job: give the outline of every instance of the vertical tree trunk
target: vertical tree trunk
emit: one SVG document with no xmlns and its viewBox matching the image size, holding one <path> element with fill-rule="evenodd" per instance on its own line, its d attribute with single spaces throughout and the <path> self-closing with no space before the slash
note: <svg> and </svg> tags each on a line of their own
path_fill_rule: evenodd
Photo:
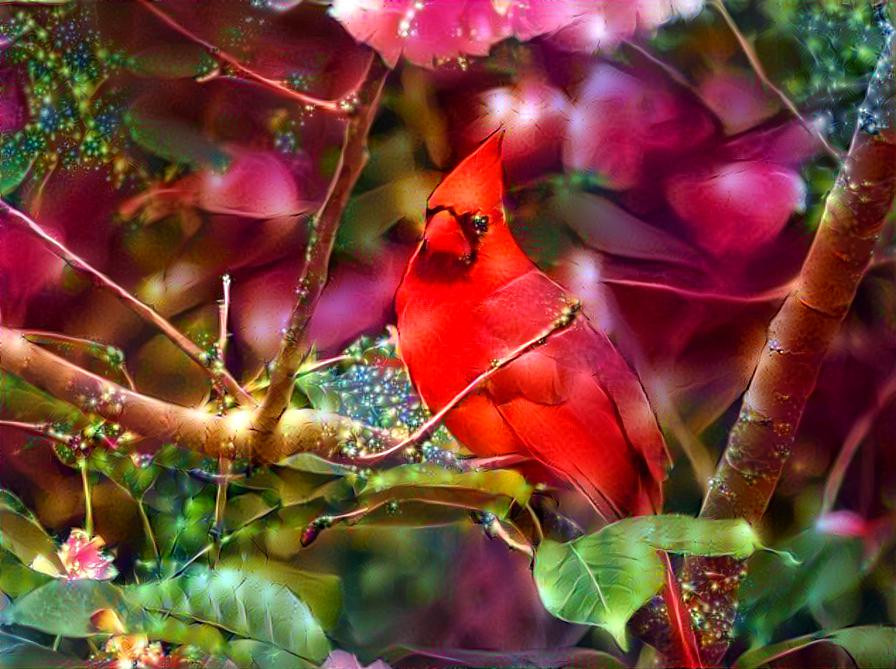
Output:
<svg viewBox="0 0 896 669">
<path fill-rule="evenodd" d="M 848 311 L 893 202 L 896 189 L 896 128 L 893 123 L 894 111 L 893 40 L 891 27 L 887 33 L 890 41 L 869 86 L 848 155 L 833 190 L 829 193 L 819 228 L 794 289 L 770 325 L 766 344 L 743 401 L 739 417 L 731 431 L 725 451 L 713 478 L 700 515 L 707 518 L 744 518 L 755 524 L 763 515 L 789 455 L 807 399 L 813 390 L 823 358 Z M 704 661 L 711 665 L 718 663 L 726 651 L 735 617 L 738 586 L 746 573 L 743 563 L 728 558 L 693 558 L 685 561 L 682 573 L 684 599 L 691 612 Z"/>
</svg>

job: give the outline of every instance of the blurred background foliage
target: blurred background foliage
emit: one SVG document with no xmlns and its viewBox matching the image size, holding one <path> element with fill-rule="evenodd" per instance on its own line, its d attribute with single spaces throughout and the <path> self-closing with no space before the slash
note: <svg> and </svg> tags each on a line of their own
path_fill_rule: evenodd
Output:
<svg viewBox="0 0 896 669">
<path fill-rule="evenodd" d="M 535 262 L 580 296 L 591 319 L 609 331 L 641 376 L 676 458 L 666 489 L 666 511 L 695 515 L 772 317 L 807 249 L 838 166 L 812 132 L 845 150 L 883 40 L 867 2 L 742 0 L 725 4 L 767 76 L 815 131 L 809 132 L 760 78 L 723 16 L 712 7 L 598 49 L 574 52 L 549 38 L 501 41 L 488 56 L 396 64 L 370 136 L 370 159 L 343 215 L 328 285 L 308 331 L 309 371 L 299 376 L 294 403 L 344 414 L 374 426 L 413 431 L 427 418 L 388 336 L 394 291 L 422 227 L 426 199 L 442 173 L 499 124 L 506 128 L 507 207 L 514 233 Z M 649 662 L 651 650 L 635 643 L 623 654 L 605 631 L 561 622 L 544 611 L 525 558 L 487 535 L 483 509 L 531 531 L 521 511 L 533 499 L 556 512 L 551 496 L 532 488 L 517 471 L 465 472 L 447 431 L 437 431 L 412 464 L 380 473 L 336 466 L 305 454 L 263 469 L 238 461 L 222 505 L 217 462 L 150 439 L 134 439 L 5 373 L 0 378 L 0 418 L 42 423 L 80 439 L 73 449 L 0 425 L 0 623 L 0 666 L 50 666 L 94 653 L 116 626 L 89 619 L 102 608 L 179 658 L 206 666 L 317 666 L 334 647 L 399 666 L 615 666 Z M 222 273 L 233 279 L 232 332 L 225 362 L 245 384 L 260 392 L 290 308 L 311 215 L 320 204 L 339 156 L 341 121 L 237 77 L 201 46 L 159 22 L 137 2 L 31 3 L 0 5 L 0 194 L 169 319 L 203 348 L 215 344 Z M 855 639 L 818 636 L 821 630 L 896 622 L 896 449 L 896 308 L 891 221 L 808 407 L 796 448 L 759 534 L 803 562 L 795 569 L 764 553 L 752 558 L 730 659 L 766 644 L 814 634 L 796 660 L 741 657 L 741 666 L 812 662 L 853 667 Z M 81 337 L 97 343 L 50 342 L 53 351 L 115 381 L 127 371 L 141 392 L 194 407 L 210 400 L 206 379 L 175 347 L 28 237 L 0 223 L 0 307 L 4 325 Z M 367 53 L 341 26 L 325 2 L 216 1 L 161 3 L 182 26 L 265 75 L 322 98 L 337 99 L 359 79 Z M 56 580 L 36 569 L 30 557 L 85 525 L 85 489 L 90 491 L 93 524 L 120 574 L 114 582 Z M 560 494 L 562 515 L 589 526 L 582 502 Z M 368 504 L 375 511 L 343 522 L 332 518 Z"/>
</svg>

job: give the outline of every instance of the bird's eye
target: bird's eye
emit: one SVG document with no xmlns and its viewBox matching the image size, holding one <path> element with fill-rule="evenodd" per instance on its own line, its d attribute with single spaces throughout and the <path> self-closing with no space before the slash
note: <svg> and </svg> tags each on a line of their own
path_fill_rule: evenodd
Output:
<svg viewBox="0 0 896 669">
<path fill-rule="evenodd" d="M 487 232 L 489 220 L 487 216 L 481 214 L 477 214 L 471 217 L 471 221 L 473 228 L 477 235 L 481 235 Z"/>
</svg>

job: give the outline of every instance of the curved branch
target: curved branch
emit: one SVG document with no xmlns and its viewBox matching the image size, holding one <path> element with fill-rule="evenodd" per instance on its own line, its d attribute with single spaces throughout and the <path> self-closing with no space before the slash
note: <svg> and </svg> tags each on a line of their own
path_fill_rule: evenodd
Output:
<svg viewBox="0 0 896 669">
<path fill-rule="evenodd" d="M 84 369 L 29 341 L 22 331 L 0 326 L 0 368 L 20 377 L 57 398 L 73 404 L 84 412 L 98 415 L 144 437 L 175 442 L 179 445 L 211 456 L 244 457 L 272 463 L 296 452 L 314 452 L 324 457 L 334 457 L 347 441 L 361 442 L 382 436 L 368 427 L 338 415 L 307 409 L 295 409 L 285 412 L 274 430 L 260 444 L 251 427 L 252 412 L 248 409 L 236 409 L 223 416 L 173 404 L 135 392 Z"/>
<path fill-rule="evenodd" d="M 182 351 L 208 374 L 214 384 L 229 393 L 242 404 L 255 405 L 255 400 L 239 384 L 219 361 L 209 359 L 205 352 L 171 323 L 152 308 L 135 297 L 128 291 L 49 234 L 35 221 L 25 213 L 0 200 L 0 215 L 34 237 L 75 270 L 88 275 L 98 287 L 108 290 L 126 306 L 146 322 L 156 327 L 163 333 Z"/>
<path fill-rule="evenodd" d="M 303 105 L 319 108 L 331 113 L 344 114 L 351 110 L 350 98 L 343 100 L 324 100 L 291 88 L 283 82 L 266 77 L 240 62 L 239 60 L 225 51 L 195 34 L 157 6 L 153 0 L 138 0 L 145 8 L 171 29 L 203 48 L 219 64 L 230 68 L 244 77 L 280 95 L 297 101 Z"/>
</svg>

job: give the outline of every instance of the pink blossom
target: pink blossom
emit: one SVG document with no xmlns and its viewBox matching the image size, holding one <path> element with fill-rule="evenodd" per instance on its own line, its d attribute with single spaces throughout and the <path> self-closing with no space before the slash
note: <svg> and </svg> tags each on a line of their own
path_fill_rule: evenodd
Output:
<svg viewBox="0 0 896 669">
<path fill-rule="evenodd" d="M 472 119 L 463 118 L 459 123 L 461 144 L 460 154 L 473 148 L 492 132 L 502 127 L 505 131 L 503 150 L 504 167 L 512 181 L 529 178 L 559 163 L 560 151 L 567 122 L 569 103 L 563 92 L 536 78 L 527 78 L 512 86 L 493 88 L 477 95 L 471 103 L 464 101 L 464 108 L 472 108 Z"/>
<path fill-rule="evenodd" d="M 619 189 L 629 188 L 637 184 L 647 163 L 661 154 L 679 153 L 707 138 L 713 131 L 713 123 L 708 113 L 676 91 L 606 64 L 600 64 L 593 69 L 578 93 L 570 118 L 563 154 L 564 162 L 569 168 L 596 172 L 607 181 L 609 187 Z"/>
<path fill-rule="evenodd" d="M 70 580 L 110 580 L 117 575 L 112 558 L 108 557 L 102 549 L 106 544 L 100 536 L 91 536 L 82 529 L 74 528 L 59 550 L 58 555 L 66 571 L 66 577 Z"/>
<path fill-rule="evenodd" d="M 741 253 L 745 250 L 755 249 L 777 236 L 793 213 L 805 209 L 806 188 L 797 172 L 772 162 L 755 160 L 716 164 L 672 176 L 666 181 L 664 189 L 670 204 L 693 239 L 705 250 L 719 257 Z"/>
<path fill-rule="evenodd" d="M 492 46 L 509 37 L 525 40 L 548 34 L 562 48 L 577 51 L 589 51 L 611 48 L 640 29 L 651 30 L 677 15 L 692 16 L 702 8 L 703 0 L 442 0 L 335 0 L 330 12 L 354 38 L 375 48 L 390 65 L 394 65 L 402 55 L 413 64 L 432 66 L 442 61 L 468 56 L 486 56 Z"/>
<path fill-rule="evenodd" d="M 377 660 L 369 665 L 362 665 L 354 655 L 345 651 L 339 650 L 334 650 L 329 655 L 320 669 L 390 669 L 389 665 L 381 660 Z"/>
<path fill-rule="evenodd" d="M 232 145 L 228 150 L 232 160 L 225 169 L 220 171 L 209 168 L 201 171 L 198 182 L 198 206 L 209 212 L 263 219 L 297 215 L 311 209 L 313 204 L 302 199 L 294 175 L 283 161 L 272 152 L 255 151 Z"/>
<path fill-rule="evenodd" d="M 727 133 L 734 133 L 749 129 L 776 112 L 780 105 L 764 88 L 755 76 L 738 70 L 731 69 L 713 72 L 700 83 L 699 90 L 702 98 L 721 120 Z"/>
</svg>

